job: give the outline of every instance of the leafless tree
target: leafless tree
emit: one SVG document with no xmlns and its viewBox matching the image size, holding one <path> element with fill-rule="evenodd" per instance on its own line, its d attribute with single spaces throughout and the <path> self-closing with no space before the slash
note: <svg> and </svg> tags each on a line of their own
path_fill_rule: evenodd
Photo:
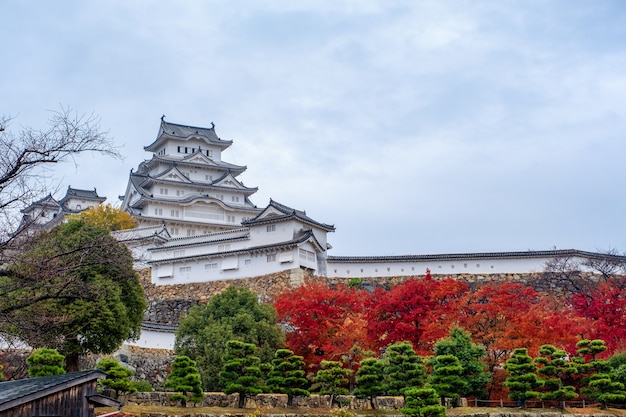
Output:
<svg viewBox="0 0 626 417">
<path fill-rule="evenodd" d="M 61 107 L 60 111 L 52 111 L 47 130 L 40 130 L 29 127 L 23 127 L 16 132 L 10 128 L 15 119 L 10 116 L 0 116 L 0 250 L 4 248 L 13 238 L 20 222 L 20 209 L 53 191 L 56 185 L 53 179 L 51 167 L 58 162 L 73 161 L 75 155 L 87 152 L 92 152 L 120 159 L 120 153 L 114 146 L 108 132 L 101 130 L 98 117 L 94 115 L 80 115 L 69 108 Z"/>
<path fill-rule="evenodd" d="M 568 256 L 561 256 L 553 258 L 547 261 L 543 273 L 531 283 L 536 288 L 541 291 L 557 292 L 567 297 L 577 293 L 590 293 L 589 289 L 601 282 L 609 282 L 620 287 L 626 286 L 626 255 L 614 250 L 610 250 L 604 253 L 590 254 L 584 258 L 574 253 Z"/>
</svg>

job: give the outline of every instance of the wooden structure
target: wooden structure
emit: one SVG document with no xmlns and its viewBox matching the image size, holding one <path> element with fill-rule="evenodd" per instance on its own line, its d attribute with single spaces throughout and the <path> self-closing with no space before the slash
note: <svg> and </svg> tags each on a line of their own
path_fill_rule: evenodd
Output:
<svg viewBox="0 0 626 417">
<path fill-rule="evenodd" d="M 0 382 L 0 417 L 52 416 L 75 417 L 94 417 L 94 407 L 114 407 L 121 408 L 121 403 L 97 393 L 96 387 L 98 379 L 105 378 L 106 374 L 98 370 L 93 370 L 59 375 L 24 379 L 5 382 Z"/>
</svg>

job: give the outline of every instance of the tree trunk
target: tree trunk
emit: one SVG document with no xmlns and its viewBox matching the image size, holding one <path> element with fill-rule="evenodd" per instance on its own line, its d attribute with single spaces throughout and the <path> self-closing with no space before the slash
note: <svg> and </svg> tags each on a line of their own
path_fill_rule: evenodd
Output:
<svg viewBox="0 0 626 417">
<path fill-rule="evenodd" d="M 71 354 L 67 354 L 65 357 L 65 362 L 66 372 L 78 372 L 79 370 L 79 354 L 73 353 Z"/>
</svg>

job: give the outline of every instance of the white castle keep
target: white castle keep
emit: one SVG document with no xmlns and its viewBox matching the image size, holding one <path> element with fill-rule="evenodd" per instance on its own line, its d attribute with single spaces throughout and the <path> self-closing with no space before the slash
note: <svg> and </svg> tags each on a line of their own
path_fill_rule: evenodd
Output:
<svg viewBox="0 0 626 417">
<path fill-rule="evenodd" d="M 152 158 L 141 162 L 136 170 L 131 170 L 127 188 L 122 200 L 122 208 L 138 220 L 138 228 L 115 233 L 118 238 L 129 246 L 143 265 L 152 267 L 152 283 L 158 285 L 179 284 L 250 277 L 288 270 L 296 280 L 304 269 L 321 276 L 350 278 L 423 275 L 428 268 L 435 274 L 465 274 L 526 273 L 543 271 L 546 261 L 559 257 L 568 259 L 579 264 L 602 255 L 573 249 L 537 251 L 393 256 L 328 256 L 327 234 L 335 230 L 334 226 L 316 221 L 305 213 L 272 200 L 265 208 L 258 208 L 249 199 L 258 189 L 246 186 L 236 178 L 247 169 L 222 160 L 222 152 L 233 144 L 216 136 L 214 123 L 209 129 L 170 123 L 162 118 L 156 139 L 143 149 L 152 153 Z"/>
<path fill-rule="evenodd" d="M 151 267 L 153 284 L 162 285 L 250 277 L 287 270 L 300 271 L 307 269 L 319 275 L 326 275 L 327 251 L 327 233 L 335 230 L 334 226 L 318 222 L 307 216 L 305 212 L 272 201 L 263 209 L 256 207 L 248 198 L 258 190 L 247 187 L 236 178 L 247 168 L 222 161 L 222 154 L 233 142 L 218 138 L 214 127 L 204 128 L 168 123 L 162 117 L 159 132 L 155 141 L 143 149 L 152 153 L 152 158 L 141 163 L 136 171 L 131 171 L 128 185 L 120 207 L 138 220 L 138 227 L 132 230 L 117 232 L 116 236 L 135 250 L 135 255 Z"/>
</svg>

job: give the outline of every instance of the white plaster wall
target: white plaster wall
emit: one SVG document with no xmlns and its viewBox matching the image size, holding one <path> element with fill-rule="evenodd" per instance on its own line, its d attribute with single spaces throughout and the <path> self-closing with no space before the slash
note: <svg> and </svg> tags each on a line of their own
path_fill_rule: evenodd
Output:
<svg viewBox="0 0 626 417">
<path fill-rule="evenodd" d="M 174 333 L 164 332 L 159 332 L 151 330 L 142 330 L 140 337 L 137 341 L 127 341 L 126 344 L 138 346 L 144 348 L 158 348 L 174 350 L 175 337 Z"/>
<path fill-rule="evenodd" d="M 281 252 L 254 253 L 244 253 L 236 255 L 238 260 L 236 269 L 223 269 L 223 263 L 227 257 L 199 258 L 183 261 L 168 263 L 152 264 L 152 282 L 156 285 L 166 285 L 181 284 L 253 277 L 301 267 L 301 261 L 298 256 L 297 248 L 282 253 L 290 253 L 290 262 L 281 262 Z M 312 269 L 316 267 L 315 263 L 307 262 L 302 265 Z M 161 269 L 171 272 L 171 276 L 162 277 Z M 275 254 L 275 261 L 268 262 L 267 256 Z"/>
<path fill-rule="evenodd" d="M 545 268 L 545 263 L 551 259 L 546 257 L 507 259 L 473 259 L 469 257 L 465 259 L 421 261 L 409 262 L 400 261 L 376 262 L 362 262 L 358 263 L 327 261 L 327 276 L 332 277 L 352 278 L 357 277 L 383 277 L 409 275 L 424 275 L 428 268 L 432 274 L 465 274 L 527 273 L 542 272 Z"/>
</svg>

